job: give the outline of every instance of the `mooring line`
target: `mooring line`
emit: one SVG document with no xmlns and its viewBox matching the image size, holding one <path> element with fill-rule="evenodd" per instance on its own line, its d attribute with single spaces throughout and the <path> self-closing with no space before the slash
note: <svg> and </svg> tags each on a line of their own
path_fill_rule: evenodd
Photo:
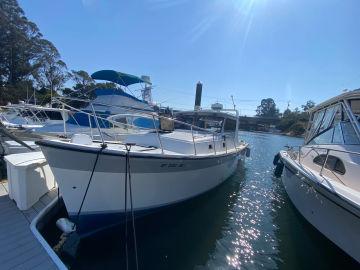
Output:
<svg viewBox="0 0 360 270">
<path fill-rule="evenodd" d="M 125 183 L 125 233 L 126 241 L 125 239 L 126 259 L 126 269 L 128 269 L 128 260 L 127 239 L 127 181 L 129 178 L 129 186 L 130 204 L 130 208 L 132 221 L 132 225 L 134 244 L 135 255 L 136 269 L 138 270 L 139 268 L 138 263 L 137 242 L 136 234 L 135 221 L 133 205 L 132 186 L 131 177 L 130 156 L 131 144 L 126 144 L 125 146 L 127 153 L 126 151 L 126 156 Z"/>
<path fill-rule="evenodd" d="M 93 167 L 89 180 L 89 181 L 86 188 L 81 204 L 77 214 L 77 223 L 79 223 L 80 214 L 86 197 L 91 183 L 92 181 L 96 166 L 98 162 L 99 157 L 102 152 L 107 146 L 106 144 L 101 144 L 101 148 L 97 153 L 97 154 Z"/>
</svg>

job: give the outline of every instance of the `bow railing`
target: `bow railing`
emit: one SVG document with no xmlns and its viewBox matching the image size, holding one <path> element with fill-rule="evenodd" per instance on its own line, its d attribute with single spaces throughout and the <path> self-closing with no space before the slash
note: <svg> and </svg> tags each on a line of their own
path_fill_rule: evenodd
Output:
<svg viewBox="0 0 360 270">
<path fill-rule="evenodd" d="M 232 149 L 236 151 L 238 150 L 239 142 L 236 142 L 235 135 L 233 136 L 229 134 L 216 132 L 211 130 L 199 127 L 195 125 L 184 122 L 174 118 L 160 115 L 153 112 L 140 111 L 136 109 L 125 108 L 122 106 L 105 104 L 77 98 L 67 97 L 54 97 L 54 101 L 61 105 L 63 110 L 67 109 L 74 112 L 78 112 L 88 116 L 90 135 L 93 140 L 98 136 L 103 144 L 106 142 L 105 136 L 114 140 L 117 140 L 117 135 L 129 134 L 131 132 L 155 132 L 161 152 L 164 154 L 164 146 L 161 134 L 162 131 L 159 126 L 162 119 L 181 125 L 183 127 L 187 127 L 191 135 L 194 155 L 199 155 L 198 142 L 197 143 L 198 138 L 208 136 L 212 142 L 213 155 L 217 155 L 221 152 L 227 153 L 231 150 L 228 145 L 228 142 L 232 142 Z M 93 105 L 98 105 L 110 107 L 120 108 L 126 113 L 118 115 L 119 116 L 135 115 L 151 119 L 153 128 L 139 127 L 135 125 L 127 123 L 121 123 L 115 120 L 117 115 L 109 116 L 108 118 L 98 115 Z M 90 112 L 75 108 L 62 100 L 80 101 L 88 103 L 91 110 Z M 73 119 L 78 126 L 81 126 L 76 120 L 74 116 L 70 113 L 69 117 Z M 112 128 L 102 128 L 100 124 L 104 127 L 107 122 Z M 65 120 L 64 118 L 64 135 L 67 135 Z M 92 119 L 94 119 L 96 128 L 92 124 Z M 94 134 L 93 128 L 97 130 L 98 134 Z M 115 133 L 110 132 L 114 129 Z M 220 148 L 221 143 L 224 147 Z M 220 143 L 217 147 L 216 143 Z"/>
</svg>

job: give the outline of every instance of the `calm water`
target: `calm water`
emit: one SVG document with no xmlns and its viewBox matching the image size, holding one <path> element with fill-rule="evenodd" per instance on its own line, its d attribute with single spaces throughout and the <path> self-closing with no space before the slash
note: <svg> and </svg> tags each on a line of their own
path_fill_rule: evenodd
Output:
<svg viewBox="0 0 360 270">
<path fill-rule="evenodd" d="M 308 224 L 296 211 L 289 201 L 280 181 L 272 176 L 272 164 L 273 156 L 286 145 L 298 145 L 302 143 L 301 139 L 275 135 L 254 133 L 242 133 L 242 138 L 251 144 L 251 157 L 239 166 L 235 175 L 213 191 L 191 201 L 136 221 L 140 269 L 315 269 L 349 269 L 357 267 L 354 262 Z M 124 227 L 118 227 L 105 235 L 82 242 L 73 269 L 125 269 L 123 241 Z M 131 270 L 134 266 L 133 249 L 130 252 Z"/>
</svg>

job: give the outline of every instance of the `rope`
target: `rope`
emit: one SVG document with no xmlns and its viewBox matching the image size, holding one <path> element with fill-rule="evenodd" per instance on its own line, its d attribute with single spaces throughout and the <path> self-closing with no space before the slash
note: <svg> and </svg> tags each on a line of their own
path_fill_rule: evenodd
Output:
<svg viewBox="0 0 360 270">
<path fill-rule="evenodd" d="M 82 208 L 90 186 L 97 163 L 100 155 L 102 152 L 107 146 L 106 144 L 101 144 L 101 148 L 100 149 L 97 153 L 97 154 L 92 170 L 89 181 L 86 188 L 84 196 L 83 196 L 81 204 L 77 214 L 77 224 L 79 221 L 79 219 Z"/>
<path fill-rule="evenodd" d="M 128 170 L 128 166 L 129 158 L 128 160 L 129 152 L 127 145 L 126 147 L 126 151 L 127 149 L 125 161 L 125 196 L 124 195 L 125 201 L 125 248 L 126 266 L 126 270 L 128 270 L 128 254 L 127 237 L 128 239 L 127 232 L 127 184 Z"/>
<path fill-rule="evenodd" d="M 126 155 L 125 182 L 125 241 L 126 263 L 126 269 L 128 269 L 128 259 L 127 238 L 127 182 L 129 178 L 129 187 L 130 203 L 130 207 L 132 222 L 132 226 L 134 243 L 135 255 L 136 269 L 138 270 L 139 268 L 138 263 L 137 242 L 135 224 L 135 220 L 133 206 L 132 185 L 131 179 L 130 160 L 130 155 L 129 155 L 131 148 L 131 144 L 127 144 L 125 145 L 126 151 Z"/>
</svg>

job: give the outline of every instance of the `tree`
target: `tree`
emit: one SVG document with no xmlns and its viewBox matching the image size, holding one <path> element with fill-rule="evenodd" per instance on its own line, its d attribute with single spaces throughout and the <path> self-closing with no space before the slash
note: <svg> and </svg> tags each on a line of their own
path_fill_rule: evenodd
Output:
<svg viewBox="0 0 360 270">
<path fill-rule="evenodd" d="M 94 81 L 91 77 L 86 71 L 81 70 L 77 71 L 73 70 L 71 72 L 71 77 L 73 81 L 74 81 L 76 85 L 75 87 L 78 88 L 86 88 L 93 85 L 94 83 Z"/>
<path fill-rule="evenodd" d="M 1 0 L 0 3 L 0 83 L 5 84 L 13 85 L 29 77 L 32 73 L 37 68 L 36 61 L 39 52 L 38 41 L 43 37 L 35 24 L 31 22 L 25 17 L 24 12 L 19 6 L 16 0 Z"/>
<path fill-rule="evenodd" d="M 79 71 L 72 70 L 71 73 L 71 78 L 75 83 L 74 87 L 73 85 L 73 90 L 68 89 L 63 93 L 70 96 L 71 95 L 75 95 L 81 98 L 92 99 L 94 96 L 94 91 L 92 90 L 99 89 L 115 89 L 117 88 L 116 84 L 111 82 L 99 83 L 95 83 L 95 82 L 87 72 L 83 70 L 79 70 Z"/>
<path fill-rule="evenodd" d="M 54 45 L 50 41 L 42 40 L 43 48 L 42 57 L 39 58 L 39 67 L 37 71 L 34 75 L 34 79 L 35 78 L 39 87 L 47 89 L 50 91 L 50 101 L 52 98 L 53 94 L 58 92 L 68 79 L 70 75 L 67 71 L 67 67 L 65 63 L 60 59 L 60 55 Z"/>
<path fill-rule="evenodd" d="M 291 111 L 288 107 L 283 113 L 282 117 L 283 116 L 284 117 L 288 117 L 291 113 Z"/>
<path fill-rule="evenodd" d="M 266 99 L 262 99 L 261 104 L 257 107 L 256 111 L 256 115 L 258 116 L 265 117 L 278 117 L 279 115 L 279 109 L 275 107 L 277 106 L 272 98 L 268 98 Z"/>
<path fill-rule="evenodd" d="M 308 100 L 305 105 L 300 106 L 302 107 L 303 111 L 307 111 L 315 106 L 315 102 L 311 100 Z"/>
<path fill-rule="evenodd" d="M 66 64 L 60 59 L 60 55 L 54 45 L 43 37 L 35 23 L 28 20 L 16 0 L 0 0 L 0 85 L 1 89 L 0 94 L 0 103 L 3 104 L 9 101 L 17 101 L 14 99 L 26 99 L 27 95 L 27 89 L 33 90 L 34 82 L 36 82 L 37 87 L 46 87 L 50 90 L 58 90 L 63 84 L 66 78 Z"/>
</svg>

